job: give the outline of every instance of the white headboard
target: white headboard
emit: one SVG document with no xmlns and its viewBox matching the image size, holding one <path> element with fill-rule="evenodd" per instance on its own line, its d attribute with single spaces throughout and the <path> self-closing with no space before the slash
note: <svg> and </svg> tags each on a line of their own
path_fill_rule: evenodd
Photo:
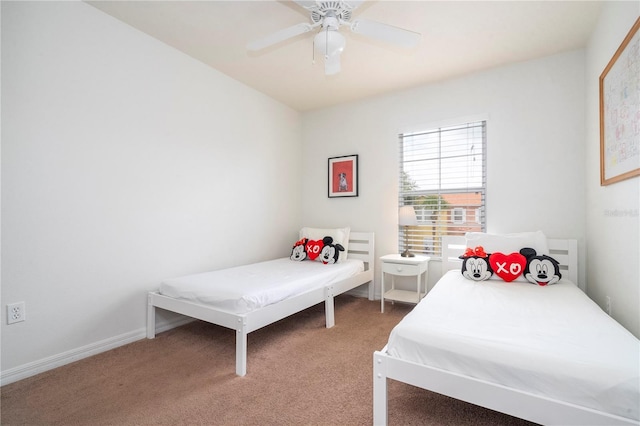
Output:
<svg viewBox="0 0 640 426">
<path fill-rule="evenodd" d="M 348 248 L 349 258 L 354 258 L 362 260 L 366 265 L 366 270 L 373 270 L 373 266 L 375 261 L 375 253 L 374 249 L 375 245 L 374 232 L 358 232 L 350 231 L 349 244 Z"/>
<path fill-rule="evenodd" d="M 547 239 L 548 246 L 550 251 L 549 255 L 559 262 L 562 275 L 578 286 L 578 269 L 577 240 L 573 239 Z M 462 260 L 457 257 L 464 253 L 466 246 L 466 242 L 464 236 L 442 236 L 442 272 L 443 274 L 452 269 L 460 269 Z"/>
</svg>

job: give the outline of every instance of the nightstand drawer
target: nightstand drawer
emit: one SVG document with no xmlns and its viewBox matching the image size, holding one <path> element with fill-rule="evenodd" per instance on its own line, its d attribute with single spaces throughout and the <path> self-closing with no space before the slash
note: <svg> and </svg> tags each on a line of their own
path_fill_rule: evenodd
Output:
<svg viewBox="0 0 640 426">
<path fill-rule="evenodd" d="M 382 269 L 383 273 L 388 273 L 399 276 L 414 276 L 418 275 L 421 271 L 419 265 L 412 265 L 396 263 L 390 263 L 384 262 L 382 265 Z"/>
</svg>

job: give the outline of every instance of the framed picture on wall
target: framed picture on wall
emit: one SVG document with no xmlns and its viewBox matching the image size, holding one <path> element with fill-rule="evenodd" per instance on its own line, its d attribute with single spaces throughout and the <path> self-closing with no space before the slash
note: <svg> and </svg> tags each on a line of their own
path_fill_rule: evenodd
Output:
<svg viewBox="0 0 640 426">
<path fill-rule="evenodd" d="M 604 70 L 599 79 L 600 101 L 600 164 L 601 186 L 607 185 L 640 175 L 640 78 L 640 31 L 640 19 L 639 17 Z"/>
<path fill-rule="evenodd" d="M 339 197 L 354 197 L 358 196 L 358 155 L 347 155 L 349 156 L 333 157 L 328 159 L 328 198 Z"/>
</svg>

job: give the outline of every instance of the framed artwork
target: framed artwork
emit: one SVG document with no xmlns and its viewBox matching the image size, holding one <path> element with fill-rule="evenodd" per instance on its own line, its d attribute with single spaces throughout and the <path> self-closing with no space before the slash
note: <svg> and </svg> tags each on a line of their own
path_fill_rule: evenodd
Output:
<svg viewBox="0 0 640 426">
<path fill-rule="evenodd" d="M 349 156 L 333 157 L 328 159 L 328 198 L 339 197 L 354 197 L 358 196 L 358 155 L 347 155 Z"/>
<path fill-rule="evenodd" d="M 600 99 L 600 164 L 601 186 L 607 185 L 640 175 L 640 81 L 638 77 L 640 73 L 640 18 L 638 18 L 628 34 L 604 70 L 599 79 Z"/>
</svg>

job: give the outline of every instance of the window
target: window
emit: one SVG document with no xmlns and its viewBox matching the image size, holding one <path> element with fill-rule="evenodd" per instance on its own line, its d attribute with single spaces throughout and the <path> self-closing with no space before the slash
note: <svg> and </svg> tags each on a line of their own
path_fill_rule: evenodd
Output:
<svg viewBox="0 0 640 426">
<path fill-rule="evenodd" d="M 452 209 L 452 222 L 455 224 L 464 224 L 465 220 L 466 212 L 465 208 L 460 207 L 456 207 Z"/>
<path fill-rule="evenodd" d="M 399 246 L 404 250 L 406 232 L 410 252 L 441 256 L 441 236 L 446 235 L 462 235 L 471 231 L 485 231 L 486 227 L 485 203 L 486 193 L 486 121 L 481 121 L 399 135 L 400 160 L 399 206 L 410 205 L 414 207 L 418 223 L 416 226 L 399 227 Z"/>
</svg>

